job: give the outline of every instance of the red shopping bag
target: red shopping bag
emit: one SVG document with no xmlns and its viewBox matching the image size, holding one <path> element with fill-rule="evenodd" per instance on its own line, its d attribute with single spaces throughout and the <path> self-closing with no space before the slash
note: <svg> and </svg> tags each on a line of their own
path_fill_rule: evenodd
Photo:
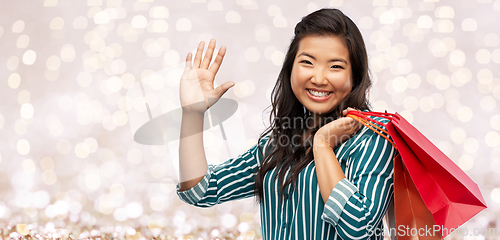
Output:
<svg viewBox="0 0 500 240">
<path fill-rule="evenodd" d="M 459 167 L 413 126 L 400 115 L 387 113 L 350 111 L 349 115 L 388 139 L 398 150 L 399 156 L 395 156 L 395 193 L 396 225 L 400 225 L 397 220 L 405 218 L 399 214 L 412 215 L 409 219 L 414 219 L 409 227 L 419 227 L 431 224 L 426 217 L 425 209 L 419 208 L 417 196 L 413 195 L 411 190 L 413 184 L 426 208 L 432 215 L 434 222 L 433 230 L 438 230 L 443 238 L 482 210 L 486 208 L 485 202 L 476 183 L 465 174 Z M 398 200 L 403 203 L 410 200 L 413 213 L 407 212 L 398 212 Z M 379 116 L 390 120 L 386 125 L 367 116 Z M 383 132 L 387 133 L 392 140 L 384 136 Z M 385 127 L 387 131 L 378 127 L 377 124 Z M 410 177 L 403 182 L 405 178 L 405 172 Z M 403 194 L 396 191 L 405 191 Z M 407 199 L 402 202 L 403 196 Z M 417 200 L 411 202 L 412 198 Z M 405 188 L 401 188 L 404 184 Z"/>
</svg>

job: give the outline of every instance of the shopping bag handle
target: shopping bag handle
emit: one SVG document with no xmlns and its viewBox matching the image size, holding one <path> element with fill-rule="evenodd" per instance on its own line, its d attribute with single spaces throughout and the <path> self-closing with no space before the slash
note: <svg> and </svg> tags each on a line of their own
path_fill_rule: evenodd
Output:
<svg viewBox="0 0 500 240">
<path fill-rule="evenodd" d="M 397 118 L 399 121 L 399 117 L 397 115 L 389 113 L 373 112 L 369 112 L 353 111 L 349 111 L 348 114 L 358 116 L 358 117 L 385 127 L 387 125 L 383 123 L 374 119 L 367 117 L 370 116 L 374 116 L 384 118 L 390 120 L 394 120 L 392 119 Z"/>
<path fill-rule="evenodd" d="M 369 118 L 358 111 L 350 111 L 346 116 L 350 117 L 359 122 L 373 131 L 384 138 L 390 143 L 392 144 L 395 149 L 397 149 L 396 145 L 395 144 L 388 136 L 390 136 L 389 132 L 386 130 L 376 125 L 377 124 L 378 124 L 385 127 L 387 125 L 376 120 Z M 387 118 L 391 120 L 392 120 L 392 117 L 385 117 Z M 386 135 L 382 134 L 385 133 Z"/>
</svg>

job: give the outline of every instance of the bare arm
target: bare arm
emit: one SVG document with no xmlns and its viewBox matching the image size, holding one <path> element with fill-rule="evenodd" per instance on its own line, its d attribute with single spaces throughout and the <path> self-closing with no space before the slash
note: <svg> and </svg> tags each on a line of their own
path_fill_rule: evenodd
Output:
<svg viewBox="0 0 500 240">
<path fill-rule="evenodd" d="M 221 47 L 215 59 L 211 65 L 210 64 L 214 51 L 216 42 L 212 38 L 202 61 L 202 56 L 204 45 L 204 41 L 199 44 L 193 63 L 191 65 L 192 55 L 188 54 L 186 58 L 186 68 L 181 78 L 180 91 L 180 97 L 183 113 L 182 112 L 181 133 L 179 147 L 179 178 L 181 191 L 187 190 L 198 184 L 205 175 L 208 169 L 203 142 L 203 130 L 204 112 L 218 100 L 235 83 L 231 82 L 227 82 L 214 89 L 214 82 L 215 76 L 222 62 L 226 50 L 224 46 Z"/>
<path fill-rule="evenodd" d="M 345 178 L 345 174 L 342 170 L 337 158 L 333 150 L 333 147 L 347 140 L 360 129 L 360 124 L 350 117 L 342 117 L 326 125 L 319 129 L 314 138 L 313 151 L 316 167 L 316 172 L 321 195 L 325 203 L 326 203 L 332 191 L 338 182 Z M 344 115 L 346 115 L 349 110 L 355 110 L 351 108 L 346 109 L 348 110 L 344 110 Z"/>
</svg>

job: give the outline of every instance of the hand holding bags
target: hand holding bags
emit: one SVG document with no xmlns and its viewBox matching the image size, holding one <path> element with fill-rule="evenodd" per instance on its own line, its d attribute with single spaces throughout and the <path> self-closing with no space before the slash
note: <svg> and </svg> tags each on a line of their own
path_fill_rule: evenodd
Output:
<svg viewBox="0 0 500 240">
<path fill-rule="evenodd" d="M 395 214 L 397 231 L 402 224 L 409 231 L 402 234 L 398 231 L 398 239 L 407 239 L 419 237 L 422 239 L 443 238 L 482 210 L 486 208 L 485 202 L 476 183 L 471 180 L 461 169 L 422 134 L 399 114 L 351 111 L 348 115 L 376 132 L 390 141 L 400 153 L 394 159 L 394 166 Z M 390 120 L 386 125 L 367 116 L 376 116 L 385 118 Z M 387 131 L 377 126 L 378 125 L 386 127 Z M 413 227 L 415 232 L 411 232 Z M 392 142 L 388 137 L 392 138 Z M 430 237 L 428 233 L 432 233 Z"/>
</svg>

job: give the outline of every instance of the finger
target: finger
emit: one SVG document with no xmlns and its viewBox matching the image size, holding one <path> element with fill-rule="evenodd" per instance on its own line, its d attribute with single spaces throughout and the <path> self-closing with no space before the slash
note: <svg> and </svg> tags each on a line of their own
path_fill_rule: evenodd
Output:
<svg viewBox="0 0 500 240">
<path fill-rule="evenodd" d="M 348 109 L 343 110 L 343 116 L 345 116 L 351 111 L 359 111 L 357 109 L 350 107 L 346 108 Z"/>
<path fill-rule="evenodd" d="M 185 70 L 183 71 L 187 72 L 192 66 L 192 62 L 191 64 L 192 58 L 192 53 L 188 53 L 186 57 L 186 58 Z"/>
<path fill-rule="evenodd" d="M 215 74 L 218 72 L 219 68 L 220 67 L 226 52 L 226 48 L 225 46 L 221 46 L 215 59 L 212 65 L 210 66 L 209 71 L 213 72 Z"/>
<path fill-rule="evenodd" d="M 214 89 L 216 97 L 219 98 L 221 98 L 224 93 L 230 88 L 234 86 L 234 82 L 226 82 L 222 84 L 215 89 Z"/>
<path fill-rule="evenodd" d="M 204 69 L 208 69 L 209 66 L 212 58 L 216 43 L 215 39 L 211 39 L 209 44 L 203 60 L 201 64 L 200 68 Z"/>
<path fill-rule="evenodd" d="M 203 41 L 201 41 L 198 46 L 195 57 L 193 65 L 195 68 L 199 68 L 200 66 L 202 55 L 204 47 L 205 42 Z"/>
</svg>

